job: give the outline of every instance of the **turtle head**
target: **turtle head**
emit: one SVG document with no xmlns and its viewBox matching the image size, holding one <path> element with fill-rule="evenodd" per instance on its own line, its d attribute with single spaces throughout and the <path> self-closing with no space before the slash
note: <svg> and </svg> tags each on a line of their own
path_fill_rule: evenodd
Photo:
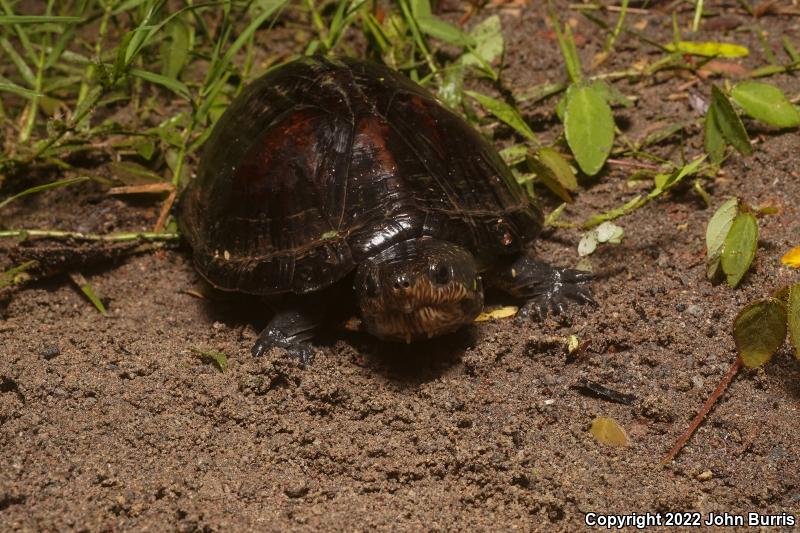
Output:
<svg viewBox="0 0 800 533">
<path fill-rule="evenodd" d="M 408 342 L 423 338 L 430 338 L 454 331 L 472 322 L 483 307 L 483 289 L 475 258 L 468 250 L 456 244 L 428 238 L 400 242 L 363 262 L 357 270 L 354 287 L 358 298 L 362 321 L 368 332 L 382 339 Z"/>
</svg>

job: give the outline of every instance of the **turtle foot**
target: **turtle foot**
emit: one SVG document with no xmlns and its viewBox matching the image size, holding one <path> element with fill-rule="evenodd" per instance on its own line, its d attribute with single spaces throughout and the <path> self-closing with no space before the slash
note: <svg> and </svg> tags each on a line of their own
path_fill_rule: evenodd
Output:
<svg viewBox="0 0 800 533">
<path fill-rule="evenodd" d="M 293 341 L 293 339 L 282 332 L 278 330 L 267 328 L 259 336 L 251 350 L 251 354 L 255 357 L 260 357 L 274 347 L 279 347 L 284 349 L 289 357 L 293 359 L 297 359 L 303 366 L 308 366 L 313 362 L 314 356 L 314 349 L 309 343 Z"/>
<path fill-rule="evenodd" d="M 540 265 L 538 291 L 532 295 L 522 307 L 518 315 L 520 319 L 534 318 L 543 320 L 549 313 L 555 315 L 563 314 L 567 303 L 571 301 L 581 304 L 589 304 L 596 305 L 589 284 L 593 277 L 591 273 L 578 270 L 552 267 L 548 267 L 549 271 L 545 273 Z"/>
</svg>

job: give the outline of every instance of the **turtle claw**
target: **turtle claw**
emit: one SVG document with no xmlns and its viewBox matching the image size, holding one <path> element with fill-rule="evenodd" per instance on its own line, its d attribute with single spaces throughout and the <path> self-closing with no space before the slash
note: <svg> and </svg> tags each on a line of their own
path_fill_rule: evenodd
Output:
<svg viewBox="0 0 800 533">
<path fill-rule="evenodd" d="M 268 328 L 261 333 L 251 349 L 251 354 L 255 357 L 260 357 L 269 351 L 272 347 L 278 347 L 283 348 L 291 359 L 296 359 L 305 367 L 309 366 L 313 361 L 315 353 L 312 346 L 305 342 L 298 342 L 279 330 Z"/>
<path fill-rule="evenodd" d="M 570 300 L 580 304 L 586 304 L 597 305 L 588 286 L 593 277 L 591 273 L 583 271 L 568 269 L 552 268 L 552 278 L 547 284 L 547 288 L 529 300 L 520 310 L 519 314 L 520 318 L 538 318 L 541 322 L 549 313 L 553 315 L 563 315 L 566 311 L 566 303 Z"/>
</svg>

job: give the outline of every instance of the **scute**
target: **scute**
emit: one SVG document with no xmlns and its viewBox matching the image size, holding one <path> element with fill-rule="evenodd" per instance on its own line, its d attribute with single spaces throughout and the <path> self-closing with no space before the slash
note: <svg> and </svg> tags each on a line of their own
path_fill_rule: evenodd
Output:
<svg viewBox="0 0 800 533">
<path fill-rule="evenodd" d="M 285 292 L 303 293 L 324 288 L 347 276 L 360 262 L 399 241 L 426 235 L 462 244 L 481 258 L 517 252 L 533 241 L 541 227 L 542 212 L 530 201 L 490 144 L 454 113 L 447 110 L 422 88 L 387 67 L 354 59 L 334 60 L 311 56 L 280 67 L 252 83 L 224 112 L 205 146 L 197 179 L 189 185 L 182 200 L 181 226 L 193 248 L 196 267 L 216 287 L 258 294 Z"/>
</svg>

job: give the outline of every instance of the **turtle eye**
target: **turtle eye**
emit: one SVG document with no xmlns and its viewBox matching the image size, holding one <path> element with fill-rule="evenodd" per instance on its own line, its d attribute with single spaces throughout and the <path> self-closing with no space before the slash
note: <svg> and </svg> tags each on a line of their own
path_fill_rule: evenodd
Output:
<svg viewBox="0 0 800 533">
<path fill-rule="evenodd" d="M 433 275 L 434 281 L 438 284 L 443 285 L 449 283 L 453 277 L 453 273 L 452 269 L 449 265 L 445 264 L 433 265 Z"/>
<path fill-rule="evenodd" d="M 370 273 L 366 275 L 365 284 L 365 288 L 367 296 L 373 298 L 378 296 L 378 284 L 374 274 Z"/>
</svg>

